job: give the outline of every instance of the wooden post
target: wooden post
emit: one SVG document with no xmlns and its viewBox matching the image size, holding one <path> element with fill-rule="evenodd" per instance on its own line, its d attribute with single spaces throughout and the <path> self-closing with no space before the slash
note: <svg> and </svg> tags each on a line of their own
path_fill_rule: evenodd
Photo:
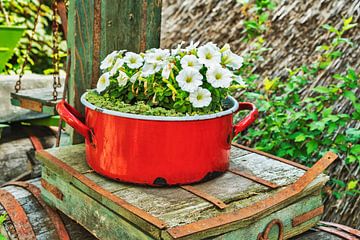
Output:
<svg viewBox="0 0 360 240">
<path fill-rule="evenodd" d="M 88 89 L 95 87 L 100 74 L 99 66 L 102 59 L 108 54 L 114 50 L 125 49 L 136 52 L 140 52 L 153 47 L 159 47 L 160 41 L 161 7 L 162 3 L 161 0 L 76 0 L 70 1 L 68 21 L 68 45 L 71 51 L 71 77 L 69 81 L 69 91 L 68 95 L 69 103 L 84 114 L 84 109 L 80 102 L 81 95 Z M 83 142 L 83 138 L 79 135 L 71 131 L 72 144 Z"/>
</svg>

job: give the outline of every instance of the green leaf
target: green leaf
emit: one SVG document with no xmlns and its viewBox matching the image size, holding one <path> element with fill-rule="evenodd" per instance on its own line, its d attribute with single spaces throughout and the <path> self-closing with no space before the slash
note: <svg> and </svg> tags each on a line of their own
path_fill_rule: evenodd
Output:
<svg viewBox="0 0 360 240">
<path fill-rule="evenodd" d="M 343 94 L 344 94 L 344 96 L 352 102 L 355 103 L 357 99 L 356 94 L 351 91 L 345 90 Z"/>
<path fill-rule="evenodd" d="M 355 162 L 357 160 L 355 156 L 351 155 L 348 155 L 346 159 L 345 160 L 346 165 L 347 164 L 351 164 Z"/>
<path fill-rule="evenodd" d="M 306 135 L 302 134 L 298 134 L 300 135 L 296 136 L 295 140 L 293 141 L 297 142 L 301 142 L 305 140 L 306 139 Z"/>
<path fill-rule="evenodd" d="M 344 24 L 343 22 L 344 26 L 345 26 L 349 25 L 352 21 L 353 20 L 353 16 L 351 16 L 348 18 L 343 20 Z"/>
<path fill-rule="evenodd" d="M 325 127 L 325 124 L 322 122 L 316 121 L 318 122 L 313 122 L 310 124 L 309 125 L 311 131 L 316 130 L 323 131 Z"/>
<path fill-rule="evenodd" d="M 332 179 L 331 181 L 337 185 L 341 187 L 346 187 L 346 183 L 340 180 L 336 179 Z"/>
<path fill-rule="evenodd" d="M 355 156 L 360 154 L 360 144 L 356 144 L 352 146 L 350 152 L 351 153 L 355 155 Z"/>
<path fill-rule="evenodd" d="M 315 151 L 318 147 L 318 143 L 314 140 L 309 141 L 306 145 L 306 149 L 308 150 L 306 150 L 308 155 L 309 155 Z"/>
<path fill-rule="evenodd" d="M 329 93 L 330 91 L 331 90 L 327 87 L 321 86 L 319 86 L 313 89 L 313 91 L 320 93 Z"/>
<path fill-rule="evenodd" d="M 352 180 L 348 182 L 347 185 L 347 190 L 351 190 L 356 189 L 356 188 L 358 184 L 358 180 Z"/>
</svg>

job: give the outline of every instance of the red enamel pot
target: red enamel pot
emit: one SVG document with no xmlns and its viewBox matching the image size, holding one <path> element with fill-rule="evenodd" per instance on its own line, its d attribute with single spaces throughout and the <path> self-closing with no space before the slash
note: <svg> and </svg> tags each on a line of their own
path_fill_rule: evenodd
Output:
<svg viewBox="0 0 360 240">
<path fill-rule="evenodd" d="M 257 118 L 258 112 L 254 104 L 245 102 L 239 103 L 232 97 L 228 98 L 231 108 L 225 111 L 209 115 L 176 117 L 149 116 L 125 113 L 103 109 L 93 105 L 85 99 L 86 93 L 82 96 L 81 101 L 85 106 L 85 121 L 80 113 L 63 100 L 57 104 L 57 111 L 62 118 L 79 133 L 85 137 L 86 153 L 86 159 L 91 168 L 100 174 L 119 181 L 156 186 L 163 186 L 193 183 L 210 179 L 228 170 L 231 141 L 235 135 L 247 128 Z M 240 110 L 250 110 L 249 115 L 233 126 L 233 114 Z"/>
</svg>

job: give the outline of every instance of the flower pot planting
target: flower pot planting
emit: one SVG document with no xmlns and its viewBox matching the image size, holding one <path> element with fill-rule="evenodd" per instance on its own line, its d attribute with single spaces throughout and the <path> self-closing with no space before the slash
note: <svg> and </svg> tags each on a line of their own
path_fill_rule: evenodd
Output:
<svg viewBox="0 0 360 240">
<path fill-rule="evenodd" d="M 138 54 L 122 50 L 110 53 L 101 63 L 102 74 L 98 81 L 96 90 L 88 94 L 86 100 L 96 106 L 112 110 L 131 113 L 148 115 L 177 116 L 210 114 L 222 111 L 227 107 L 222 103 L 232 90 L 245 87 L 238 70 L 242 66 L 243 58 L 231 52 L 229 44 L 220 49 L 217 45 L 210 43 L 198 47 L 199 43 L 191 44 L 184 49 L 180 45 L 175 49 L 170 50 L 164 49 L 151 49 L 143 53 Z"/>
<path fill-rule="evenodd" d="M 241 77 L 236 72 L 241 66 L 242 58 L 232 53 L 228 45 L 220 49 L 214 44 L 210 43 L 197 48 L 197 44 L 192 44 L 183 50 L 180 46 L 174 50 L 152 49 L 140 54 L 122 51 L 113 51 L 103 61 L 100 67 L 103 72 L 97 83 L 97 89 L 83 94 L 81 101 L 85 106 L 85 123 L 80 113 L 63 101 L 57 105 L 57 110 L 61 117 L 78 132 L 85 137 L 87 162 L 96 172 L 116 180 L 154 186 L 163 186 L 193 183 L 210 179 L 228 170 L 229 165 L 230 145 L 233 137 L 250 125 L 257 118 L 257 110 L 252 103 L 239 103 L 229 96 L 230 90 L 242 87 Z M 250 114 L 233 126 L 233 114 L 239 110 L 251 110 Z"/>
</svg>

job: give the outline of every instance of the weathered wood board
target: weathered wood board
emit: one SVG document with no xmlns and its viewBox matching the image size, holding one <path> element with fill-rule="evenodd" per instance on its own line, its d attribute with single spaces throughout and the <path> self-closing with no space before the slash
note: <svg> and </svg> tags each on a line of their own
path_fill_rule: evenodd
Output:
<svg viewBox="0 0 360 240">
<path fill-rule="evenodd" d="M 35 112 L 44 113 L 50 115 L 55 115 L 56 113 L 55 107 L 57 103 L 61 100 L 63 93 L 63 89 L 57 89 L 58 96 L 57 100 L 53 100 L 53 88 L 40 88 L 38 89 L 23 90 L 17 93 L 11 93 L 11 101 L 12 105 L 21 107 Z"/>
<path fill-rule="evenodd" d="M 84 144 L 46 150 L 37 154 L 38 159 L 43 163 L 43 179 L 48 185 L 42 193 L 45 200 L 78 222 L 100 239 L 180 239 L 169 233 L 177 227 L 201 222 L 212 221 L 232 214 L 255 203 L 272 196 L 285 187 L 295 182 L 306 171 L 274 159 L 233 146 L 231 152 L 231 169 L 237 169 L 267 181 L 277 184 L 280 188 L 273 189 L 247 178 L 228 172 L 217 178 L 210 181 L 193 185 L 196 189 L 211 195 L 227 204 L 226 208 L 221 210 L 208 201 L 179 187 L 165 188 L 153 188 L 116 182 L 103 177 L 97 174 L 90 169 L 85 160 Z M 322 207 L 320 192 L 321 188 L 329 178 L 322 173 L 299 194 L 261 213 L 236 222 L 182 236 L 181 239 L 256 239 L 257 235 L 261 232 L 272 219 L 280 218 L 284 225 L 284 237 L 288 238 L 306 231 L 317 223 L 321 217 L 319 213 L 293 227 L 292 219 L 308 212 Z M 275 227 L 270 233 L 271 239 L 276 238 L 277 231 Z"/>
</svg>

